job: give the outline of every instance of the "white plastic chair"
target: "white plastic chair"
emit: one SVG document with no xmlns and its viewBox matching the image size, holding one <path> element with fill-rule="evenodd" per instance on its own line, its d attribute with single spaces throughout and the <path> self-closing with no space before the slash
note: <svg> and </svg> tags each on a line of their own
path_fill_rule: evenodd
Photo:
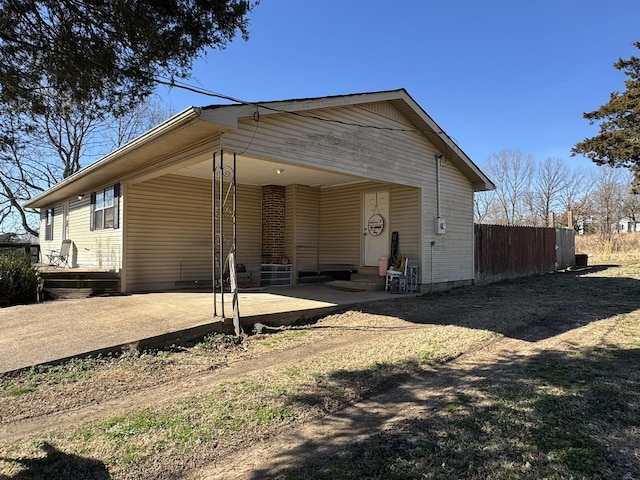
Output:
<svg viewBox="0 0 640 480">
<path fill-rule="evenodd" d="M 389 291 L 391 286 L 394 281 L 397 282 L 399 287 L 398 290 L 400 293 L 400 287 L 401 283 L 405 283 L 404 284 L 403 292 L 406 292 L 406 283 L 408 263 L 409 263 L 408 258 L 405 257 L 401 266 L 400 270 L 388 269 L 386 273 L 385 291 Z M 404 280 L 404 282 L 401 281 Z"/>
</svg>

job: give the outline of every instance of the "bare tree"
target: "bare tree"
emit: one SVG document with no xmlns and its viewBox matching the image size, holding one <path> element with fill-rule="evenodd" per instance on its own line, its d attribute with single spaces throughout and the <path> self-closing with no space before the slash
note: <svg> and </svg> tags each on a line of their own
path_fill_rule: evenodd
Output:
<svg viewBox="0 0 640 480">
<path fill-rule="evenodd" d="M 31 210 L 26 210 L 21 206 L 24 202 L 80 169 L 83 155 L 88 146 L 88 139 L 92 133 L 96 133 L 98 119 L 77 110 L 63 112 L 58 116 L 48 113 L 42 116 L 17 118 L 15 123 L 22 123 L 23 128 L 16 131 L 16 138 L 4 147 L 2 155 L 2 169 L 0 173 L 0 185 L 2 189 L 1 207 L 8 220 L 13 214 L 14 218 L 13 224 L 17 223 L 22 231 L 37 236 L 35 212 Z"/>
<path fill-rule="evenodd" d="M 534 182 L 534 203 L 533 208 L 534 212 L 541 224 L 546 225 L 551 213 L 557 213 L 561 208 L 561 196 L 566 184 L 568 173 L 568 169 L 565 163 L 560 158 L 548 158 L 539 164 Z"/>
<path fill-rule="evenodd" d="M 536 212 L 537 197 L 537 193 L 534 189 L 534 180 L 532 177 L 530 188 L 522 193 L 522 198 L 519 224 L 529 226 L 546 226 L 546 221 L 540 219 Z M 535 163 L 534 165 L 534 173 L 535 171 Z"/>
<path fill-rule="evenodd" d="M 497 204 L 495 191 L 491 190 L 487 191 L 483 191 L 474 193 L 474 222 L 481 224 L 493 223 L 496 216 L 496 212 Z"/>
<path fill-rule="evenodd" d="M 571 168 L 564 160 L 557 158 L 549 158 L 538 164 L 532 157 L 519 152 L 504 151 L 492 156 L 484 167 L 496 184 L 496 190 L 491 192 L 482 192 L 476 195 L 474 202 L 475 222 L 515 225 L 547 226 L 550 213 L 554 213 L 554 224 L 575 227 L 594 215 L 590 198 L 594 182 L 582 171 Z"/>
<path fill-rule="evenodd" d="M 0 144 L 0 218 L 3 232 L 9 231 L 37 236 L 38 217 L 35 211 L 22 208 L 23 203 L 81 169 L 114 148 L 142 133 L 162 115 L 159 102 L 153 100 L 149 108 L 145 102 L 131 114 L 124 117 L 105 116 L 87 105 L 72 105 L 61 100 L 55 105 L 50 105 L 43 113 L 12 111 L 0 113 L 5 126 L 3 140 Z M 169 115 L 165 111 L 164 118 Z"/>
<path fill-rule="evenodd" d="M 40 158 L 46 158 L 52 160 L 45 165 L 48 170 L 48 184 L 54 183 L 71 175 L 79 170 L 86 159 L 88 152 L 96 146 L 101 132 L 104 128 L 104 116 L 95 112 L 91 105 L 79 105 L 73 108 L 66 103 L 47 110 L 45 114 L 33 118 L 35 125 L 34 137 L 40 137 L 41 141 L 40 146 L 41 154 Z"/>
<path fill-rule="evenodd" d="M 640 223 L 640 195 L 635 195 L 631 189 L 632 179 L 628 171 L 604 166 L 589 174 L 577 169 L 572 169 L 560 158 L 549 158 L 537 164 L 532 157 L 517 151 L 502 151 L 490 158 L 484 168 L 497 185 L 494 192 L 481 192 L 474 197 L 474 213 L 476 222 L 512 225 L 547 226 L 550 213 L 554 213 L 554 225 L 570 226 L 585 233 L 596 231 L 606 236 L 618 230 L 620 220 L 627 219 L 634 227 Z"/>
<path fill-rule="evenodd" d="M 500 216 L 496 218 L 494 223 L 501 223 L 509 225 L 521 225 L 525 223 L 526 213 L 526 206 L 525 195 L 531 191 L 531 182 L 534 170 L 534 161 L 532 156 L 526 155 L 519 151 L 510 151 L 504 150 L 492 156 L 487 163 L 485 169 L 496 185 L 495 198 L 500 210 Z"/>
<path fill-rule="evenodd" d="M 624 196 L 622 206 L 622 211 L 623 217 L 626 217 L 629 221 L 630 231 L 639 231 L 640 219 L 640 194 L 631 192 L 631 190 Z"/>
<path fill-rule="evenodd" d="M 590 207 L 590 197 L 593 190 L 593 183 L 590 177 L 580 170 L 567 168 L 565 172 L 564 183 L 559 195 L 559 208 L 562 213 L 558 217 L 558 222 L 563 225 L 568 227 L 570 226 L 577 229 L 579 225 L 584 224 L 586 220 L 592 213 Z"/>
<path fill-rule="evenodd" d="M 106 135 L 107 145 L 109 150 L 115 149 L 134 139 L 141 134 L 167 119 L 172 109 L 157 96 L 148 97 L 143 103 L 137 105 L 136 107 L 130 114 L 121 116 L 115 119 L 111 128 L 107 130 Z"/>
<path fill-rule="evenodd" d="M 597 223 L 594 225 L 599 233 L 607 238 L 615 228 L 617 231 L 617 225 L 622 216 L 622 208 L 624 193 L 624 184 L 622 178 L 622 171 L 608 166 L 600 166 L 593 176 L 594 189 L 592 196 L 592 207 L 594 216 Z"/>
<path fill-rule="evenodd" d="M 41 165 L 31 159 L 37 159 L 36 148 L 29 138 L 33 125 L 24 122 L 20 115 L 13 112 L 8 112 L 4 115 L 0 114 L 3 120 L 4 137 L 0 145 L 0 202 L 1 222 L 3 233 L 12 232 L 24 232 L 37 235 L 37 231 L 30 226 L 34 220 L 22 207 L 22 203 L 30 198 L 34 194 L 46 187 L 49 170 L 46 165 Z"/>
<path fill-rule="evenodd" d="M 637 193 L 636 188 L 636 179 L 634 178 L 634 174 L 629 171 L 622 174 L 622 197 L 620 214 L 623 220 L 628 220 L 629 231 L 639 231 L 640 219 L 640 193 Z"/>
</svg>

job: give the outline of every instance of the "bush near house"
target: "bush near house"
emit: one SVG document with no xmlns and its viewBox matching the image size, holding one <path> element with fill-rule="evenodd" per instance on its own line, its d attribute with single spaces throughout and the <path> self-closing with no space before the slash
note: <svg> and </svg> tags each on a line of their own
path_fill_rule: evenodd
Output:
<svg viewBox="0 0 640 480">
<path fill-rule="evenodd" d="M 12 305 L 31 303 L 37 300 L 38 276 L 37 272 L 33 267 L 29 258 L 23 255 L 15 253 L 11 253 L 7 255 L 0 255 L 0 307 L 4 307 Z"/>
</svg>

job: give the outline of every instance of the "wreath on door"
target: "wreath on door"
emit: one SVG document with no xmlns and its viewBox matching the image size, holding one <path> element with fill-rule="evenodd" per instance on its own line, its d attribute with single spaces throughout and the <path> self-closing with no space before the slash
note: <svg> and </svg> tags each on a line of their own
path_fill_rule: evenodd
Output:
<svg viewBox="0 0 640 480">
<path fill-rule="evenodd" d="M 375 214 L 370 217 L 367 227 L 369 233 L 374 236 L 378 236 L 383 232 L 384 228 L 384 218 L 379 214 Z"/>
<path fill-rule="evenodd" d="M 378 236 L 383 232 L 385 224 L 384 218 L 378 212 L 378 205 L 377 192 L 376 195 L 376 201 L 373 214 L 371 216 L 368 221 L 367 227 L 367 231 L 373 236 Z"/>
</svg>

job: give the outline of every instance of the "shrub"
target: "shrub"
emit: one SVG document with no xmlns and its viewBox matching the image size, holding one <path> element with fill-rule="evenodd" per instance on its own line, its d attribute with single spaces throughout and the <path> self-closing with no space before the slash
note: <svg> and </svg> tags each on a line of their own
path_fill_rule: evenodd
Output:
<svg viewBox="0 0 640 480">
<path fill-rule="evenodd" d="M 20 254 L 10 253 L 9 255 L 0 255 L 0 307 L 4 307 L 12 305 L 31 303 L 37 300 L 37 292 L 39 279 L 37 271 L 33 267 L 29 258 Z"/>
</svg>

